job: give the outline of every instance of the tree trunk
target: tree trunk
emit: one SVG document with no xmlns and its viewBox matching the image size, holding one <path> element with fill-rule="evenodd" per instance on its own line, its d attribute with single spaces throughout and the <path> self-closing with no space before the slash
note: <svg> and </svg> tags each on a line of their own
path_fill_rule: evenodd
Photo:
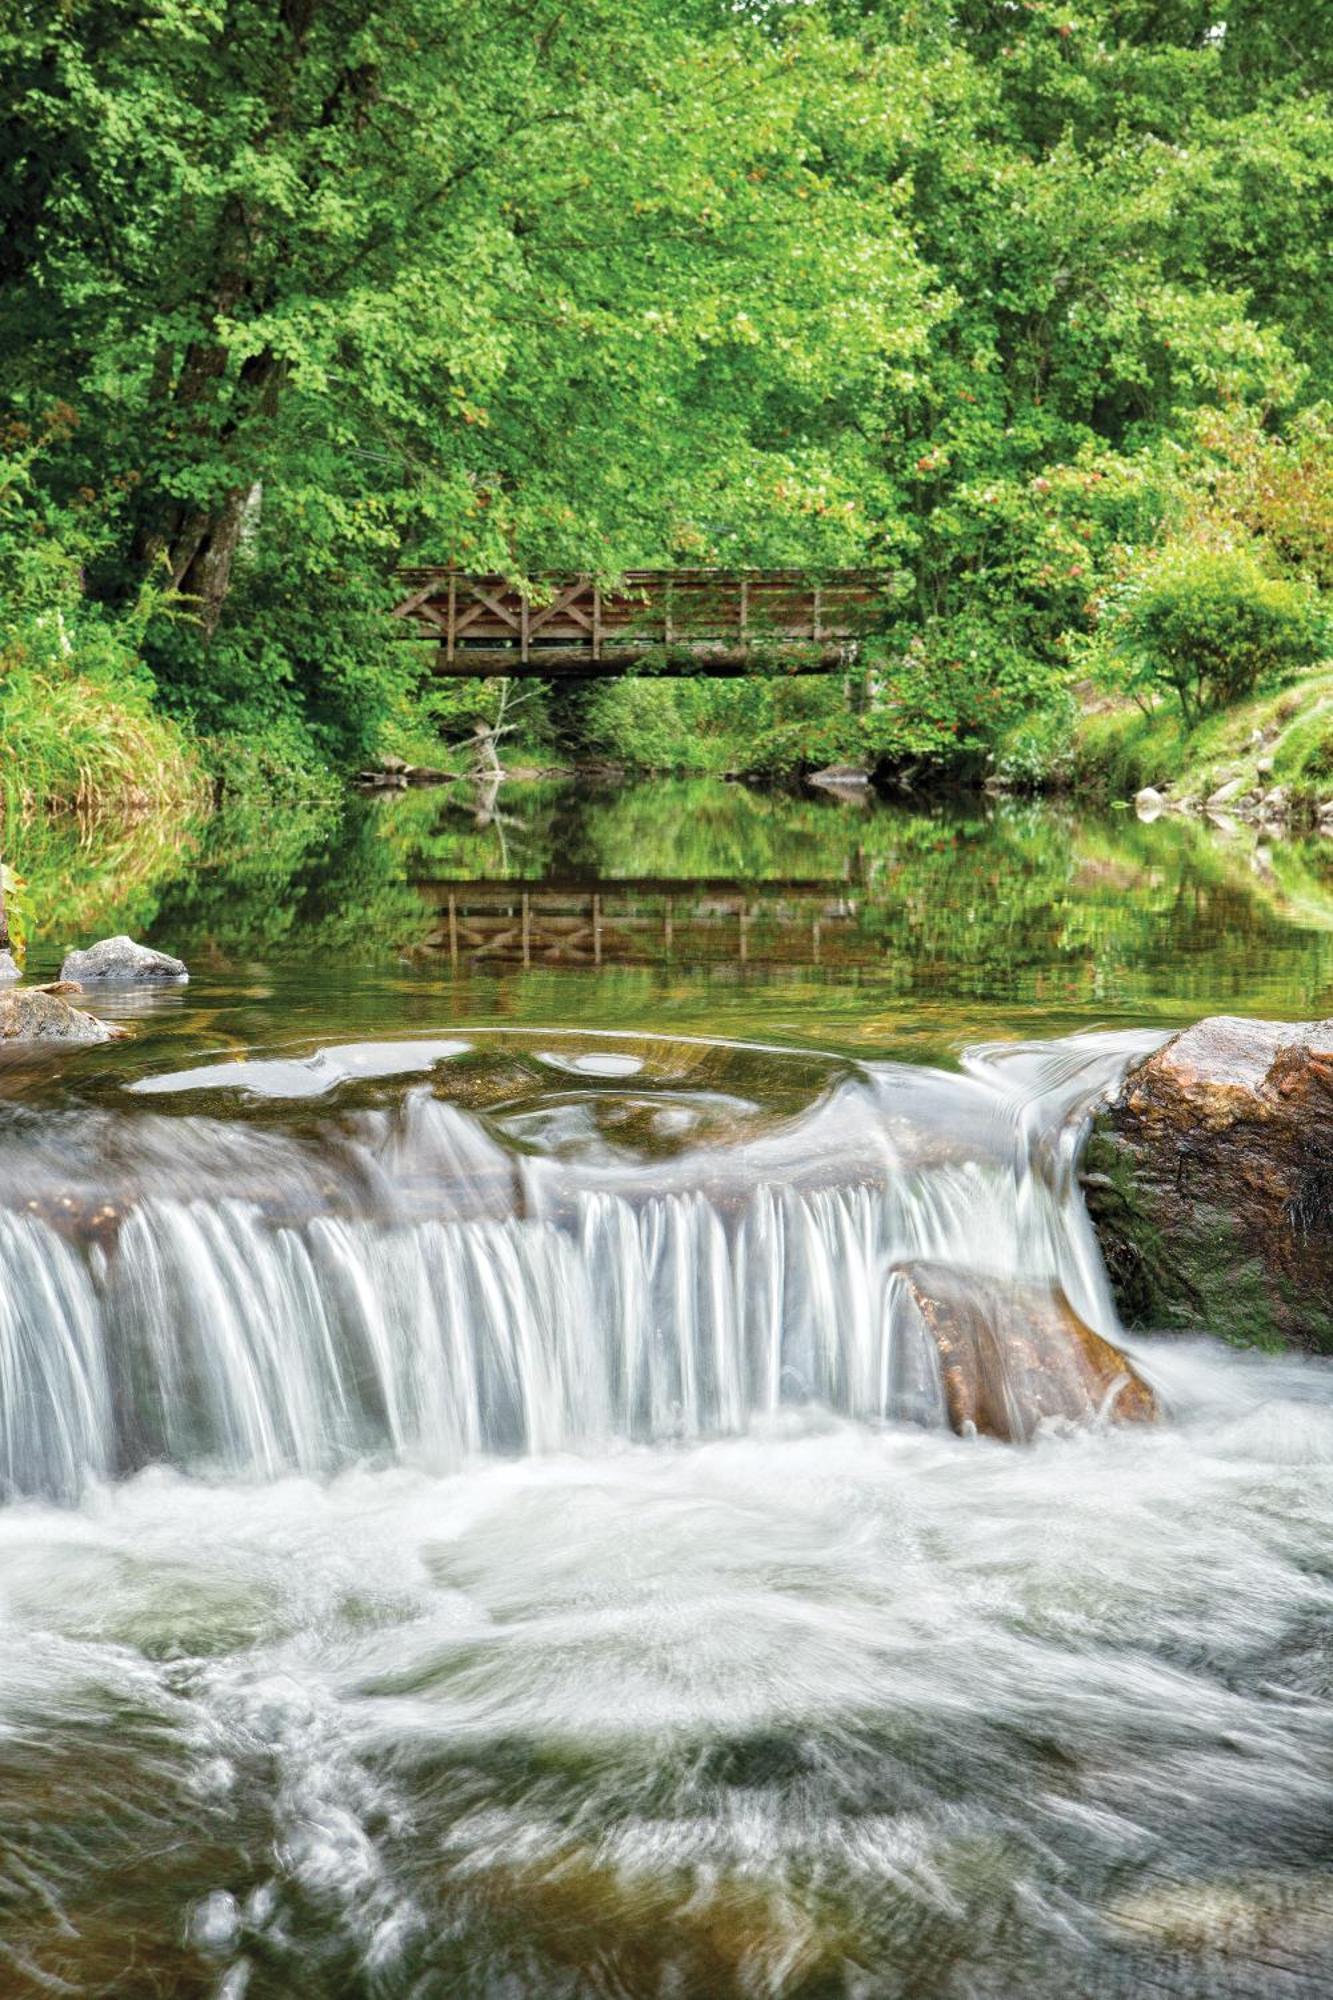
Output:
<svg viewBox="0 0 1333 2000">
<path fill-rule="evenodd" d="M 242 538 L 250 487 L 234 488 L 211 513 L 192 516 L 167 550 L 174 586 L 191 604 L 197 621 L 207 639 L 216 631 L 230 586 L 235 555 Z"/>
<path fill-rule="evenodd" d="M 249 470 L 211 506 L 192 510 L 174 506 L 163 523 L 140 531 L 135 554 L 147 566 L 165 558 L 173 588 L 192 601 L 197 620 L 207 640 L 215 634 L 231 584 L 235 557 L 247 524 L 256 483 Z M 243 363 L 228 413 L 218 422 L 214 436 L 215 449 L 232 452 L 242 473 L 244 455 L 235 449 L 238 435 L 247 423 L 274 415 L 285 369 L 267 348 Z M 187 354 L 172 402 L 176 407 L 207 408 L 206 390 L 225 373 L 228 352 L 221 348 L 195 346 Z"/>
</svg>

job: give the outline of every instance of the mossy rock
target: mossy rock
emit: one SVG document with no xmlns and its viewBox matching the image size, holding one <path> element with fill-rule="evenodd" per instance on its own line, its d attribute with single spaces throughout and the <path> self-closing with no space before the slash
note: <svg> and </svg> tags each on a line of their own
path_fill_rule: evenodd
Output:
<svg viewBox="0 0 1333 2000">
<path fill-rule="evenodd" d="M 1333 1350 L 1333 1023 L 1294 1025 L 1219 1018 L 1178 1035 L 1130 1074 L 1118 1096 L 1097 1122 L 1083 1159 L 1083 1186 L 1121 1314 L 1129 1326 L 1212 1333 L 1242 1344 Z"/>
</svg>

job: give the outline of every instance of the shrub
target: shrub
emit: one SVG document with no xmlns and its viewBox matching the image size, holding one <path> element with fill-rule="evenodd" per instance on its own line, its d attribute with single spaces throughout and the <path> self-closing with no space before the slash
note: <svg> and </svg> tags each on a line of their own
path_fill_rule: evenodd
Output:
<svg viewBox="0 0 1333 2000">
<path fill-rule="evenodd" d="M 1053 746 L 1068 722 L 1067 670 L 1035 655 L 1002 629 L 970 616 L 936 621 L 914 635 L 896 655 L 883 648 L 871 671 L 872 700 L 864 725 L 869 746 L 883 764 L 893 769 L 932 768 L 960 777 L 978 776 L 1013 730 L 1024 724 L 1031 739 L 1016 758 L 1015 779 L 1031 783 L 1040 775 L 1035 764 L 1043 758 L 1042 741 Z"/>
<path fill-rule="evenodd" d="M 1187 726 L 1264 688 L 1275 687 L 1317 663 L 1328 640 L 1328 621 L 1317 594 L 1301 584 L 1268 575 L 1252 551 L 1185 544 L 1169 549 L 1123 586 L 1107 607 L 1103 659 L 1112 678 L 1136 699 L 1168 690 L 1178 697 Z"/>
<path fill-rule="evenodd" d="M 1005 736 L 994 751 L 995 774 L 1011 790 L 1054 789 L 1068 785 L 1074 777 L 1073 751 L 1076 708 L 1072 697 L 1066 693 L 1022 718 Z"/>
<path fill-rule="evenodd" d="M 1215 413 L 1201 428 L 1201 441 L 1208 454 L 1201 469 L 1208 475 L 1210 507 L 1237 520 L 1249 535 L 1263 543 L 1278 572 L 1333 590 L 1333 407 L 1320 405 L 1294 416 L 1282 436 L 1271 435 L 1251 412 Z"/>
<path fill-rule="evenodd" d="M 705 772 L 769 772 L 823 764 L 862 754 L 859 719 L 849 709 L 842 676 L 798 677 L 776 672 L 720 681 L 630 676 L 598 685 L 588 697 L 580 720 L 585 741 L 633 765 L 645 769 Z"/>
</svg>

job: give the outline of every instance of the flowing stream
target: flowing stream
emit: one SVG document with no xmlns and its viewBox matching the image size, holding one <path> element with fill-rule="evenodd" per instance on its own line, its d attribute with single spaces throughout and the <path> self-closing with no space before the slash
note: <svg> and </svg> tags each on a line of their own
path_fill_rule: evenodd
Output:
<svg viewBox="0 0 1333 2000">
<path fill-rule="evenodd" d="M 937 1355 L 906 1305 L 901 1270 L 925 1258 L 987 1289 L 1053 1283 L 1089 1325 L 1120 1338 L 1075 1176 L 1081 1121 L 1151 1032 L 973 1049 L 957 1071 L 676 1037 L 521 1032 L 331 1044 L 131 1071 L 87 1098 L 9 1104 L 0 1159 L 0 1439 L 0 1992 L 433 2000 L 433 1996 L 1281 1994 L 1325 1992 L 1333 1975 L 1332 1384 L 1320 1366 L 1158 1340 L 1133 1349 L 1166 1412 L 1159 1424 L 1041 1423 L 1022 1447 L 950 1432 Z"/>
<path fill-rule="evenodd" d="M 187 990 L 103 996 L 133 1039 L 48 1063 L 0 1061 L 0 2000 L 1316 2000 L 1333 1990 L 1333 1381 L 1329 1362 L 1120 1333 L 1078 1187 L 1077 1141 L 1090 1104 L 1159 1035 L 1208 1011 L 1333 1014 L 1333 844 L 1001 805 L 936 815 L 665 782 L 607 790 L 506 788 L 499 803 L 406 793 L 310 826 L 212 827 L 208 847 L 27 825 L 18 861 L 51 925 L 33 969 L 54 974 L 63 945 L 130 928 L 191 961 Z M 991 1402 L 1018 1443 L 957 1434 L 956 1369 L 921 1303 L 931 1290 L 992 1352 Z M 1062 1355 L 1104 1335 L 1156 1394 L 1159 1421 L 1131 1421 L 1122 1377 L 1062 1375 Z"/>
<path fill-rule="evenodd" d="M 1114 1318 L 1071 1171 L 1078 1109 L 1123 1064 L 1124 1036 L 975 1054 L 965 1076 L 626 1037 L 594 1048 L 383 1042 L 142 1078 L 130 1090 L 178 1104 L 192 1093 L 290 1104 L 350 1086 L 362 1102 L 299 1136 L 213 1117 L 76 1113 L 12 1134 L 2 1170 L 14 1204 L 0 1212 L 0 1479 L 9 1494 L 75 1498 L 89 1478 L 110 1479 L 150 1463 L 257 1478 L 332 1470 L 368 1455 L 450 1474 L 481 1452 L 529 1454 L 737 1434 L 793 1402 L 864 1420 L 946 1421 L 938 1367 L 911 1321 L 897 1276 L 904 1263 L 933 1259 L 992 1280 L 1055 1280 L 1087 1319 L 1114 1333 Z M 811 1099 L 787 1117 L 763 1110 L 766 1076 Z M 503 1096 L 487 1116 L 449 1101 L 451 1067 L 467 1096 Z M 402 1076 L 438 1068 L 440 1093 Z"/>
</svg>

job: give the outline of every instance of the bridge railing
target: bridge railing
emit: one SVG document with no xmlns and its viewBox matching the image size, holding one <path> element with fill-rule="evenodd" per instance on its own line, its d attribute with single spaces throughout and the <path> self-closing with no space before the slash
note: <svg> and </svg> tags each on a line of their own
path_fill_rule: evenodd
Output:
<svg viewBox="0 0 1333 2000">
<path fill-rule="evenodd" d="M 812 578 L 808 572 L 704 569 L 630 572 L 613 591 L 588 576 L 564 574 L 539 578 L 524 588 L 499 575 L 472 575 L 450 568 L 422 567 L 398 572 L 406 594 L 393 611 L 413 635 L 436 644 L 438 671 L 459 674 L 618 672 L 655 654 L 662 669 L 677 672 L 744 671 L 766 656 L 784 655 L 800 671 L 830 670 L 844 662 L 848 645 L 873 626 L 884 592 L 884 578 L 876 572 L 843 570 Z"/>
</svg>

